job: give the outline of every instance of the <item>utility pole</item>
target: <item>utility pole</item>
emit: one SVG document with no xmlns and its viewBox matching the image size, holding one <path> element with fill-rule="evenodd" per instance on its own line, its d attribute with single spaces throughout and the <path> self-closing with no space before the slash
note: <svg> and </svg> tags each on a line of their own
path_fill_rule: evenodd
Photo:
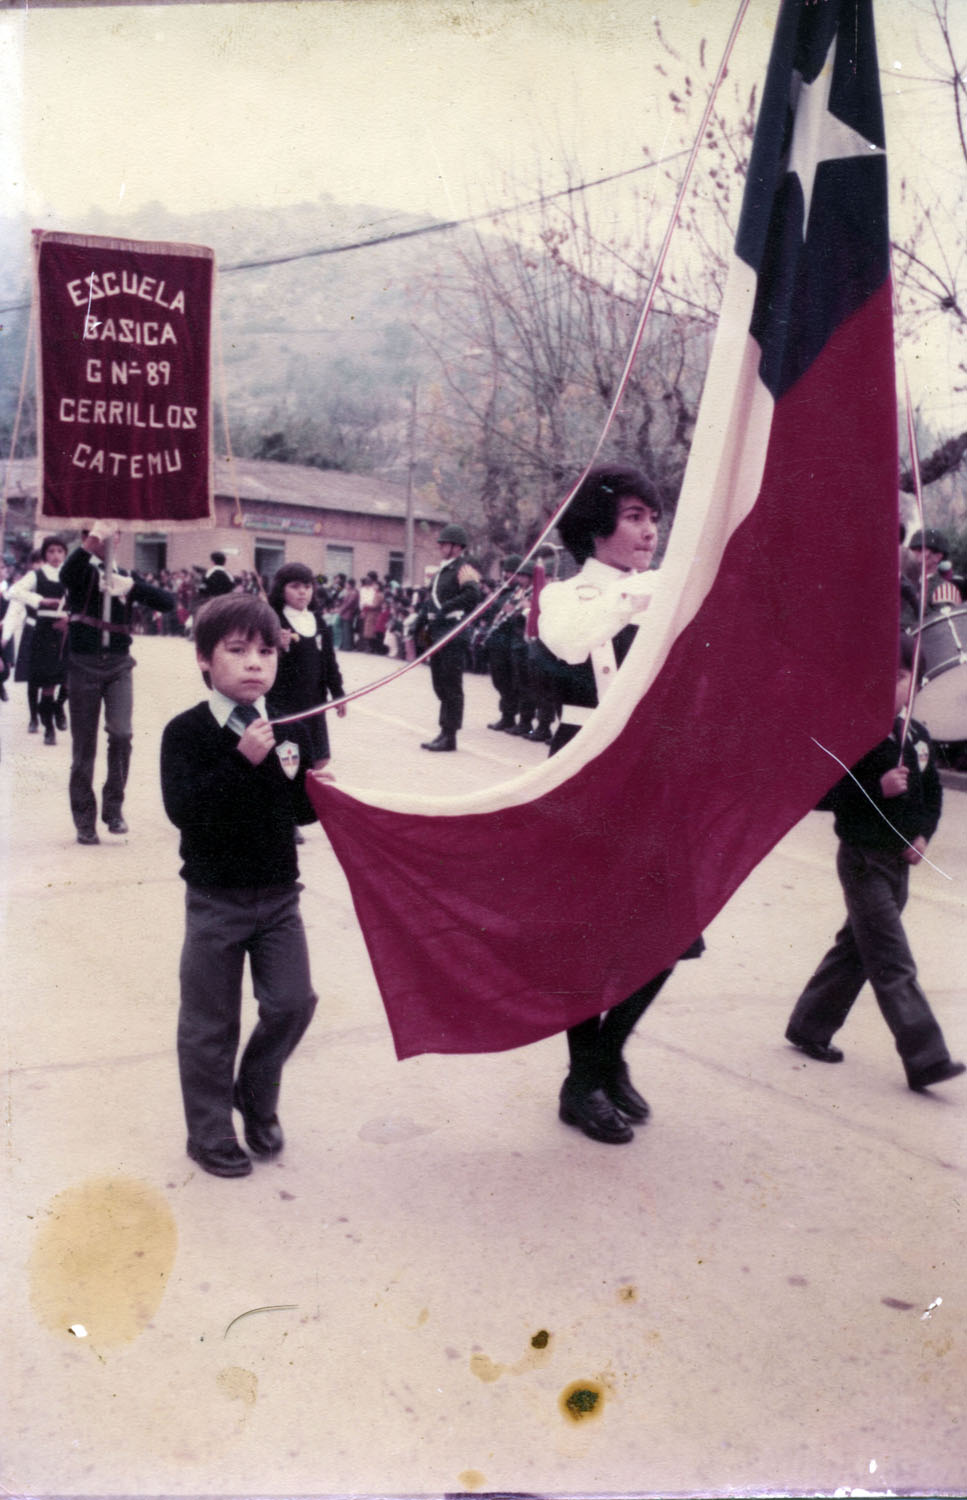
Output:
<svg viewBox="0 0 967 1500">
<path fill-rule="evenodd" d="M 411 392 L 411 407 L 409 429 L 409 456 L 407 480 L 404 551 L 404 585 L 408 587 L 414 586 L 414 535 L 413 488 L 415 464 L 415 442 L 418 382 L 414 380 Z"/>
</svg>

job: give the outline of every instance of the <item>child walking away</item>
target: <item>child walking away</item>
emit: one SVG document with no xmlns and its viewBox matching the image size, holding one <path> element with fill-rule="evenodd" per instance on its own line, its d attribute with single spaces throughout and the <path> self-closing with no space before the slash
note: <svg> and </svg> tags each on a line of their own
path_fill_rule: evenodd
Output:
<svg viewBox="0 0 967 1500">
<path fill-rule="evenodd" d="M 276 614 L 262 598 L 239 593 L 221 596 L 200 607 L 195 622 L 196 655 L 211 696 L 166 725 L 161 746 L 162 794 L 167 815 L 181 831 L 182 876 L 186 882 L 186 929 L 180 969 L 181 992 L 177 1044 L 190 1157 L 206 1171 L 225 1178 L 248 1175 L 253 1163 L 237 1142 L 232 1115 L 233 1106 L 241 1112 L 246 1143 L 255 1156 L 271 1159 L 285 1144 L 277 1110 L 283 1066 L 307 1028 L 316 1005 L 299 902 L 295 824 L 312 822 L 315 816 L 305 790 L 306 775 L 329 779 L 311 768 L 309 741 L 300 723 L 274 729 L 266 718 L 265 697 L 275 681 L 280 633 Z M 242 973 L 248 953 L 259 1018 L 234 1072 L 240 1032 Z"/>
<path fill-rule="evenodd" d="M 343 695 L 343 682 L 335 654 L 332 632 L 316 606 L 314 577 L 307 566 L 294 562 L 281 565 L 274 576 L 268 600 L 278 616 L 281 629 L 281 649 L 276 680 L 267 696 L 270 714 L 274 717 L 301 712 Z M 321 770 L 327 763 L 331 754 L 325 714 L 319 713 L 302 721 L 312 749 L 312 767 Z M 345 704 L 335 710 L 339 717 L 345 717 Z"/>
<path fill-rule="evenodd" d="M 834 812 L 839 845 L 837 868 L 846 901 L 847 920 L 797 1002 L 786 1029 L 786 1039 L 810 1057 L 833 1064 L 842 1061 L 844 1053 L 829 1040 L 844 1023 L 865 981 L 869 980 L 904 1066 L 909 1087 L 918 1091 L 964 1074 L 965 1063 L 952 1061 L 941 1030 L 917 979 L 917 969 L 900 919 L 907 900 L 910 867 L 919 863 L 940 819 L 942 791 L 929 736 L 921 724 L 905 717 L 911 686 L 915 649 L 911 636 L 901 638 L 895 702 L 897 717 L 892 734 L 867 754 L 824 798 L 819 808 Z"/>
</svg>

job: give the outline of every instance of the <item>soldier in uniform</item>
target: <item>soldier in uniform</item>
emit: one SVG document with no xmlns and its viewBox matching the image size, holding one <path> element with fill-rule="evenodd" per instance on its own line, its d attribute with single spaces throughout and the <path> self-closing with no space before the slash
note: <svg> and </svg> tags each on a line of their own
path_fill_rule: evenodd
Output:
<svg viewBox="0 0 967 1500">
<path fill-rule="evenodd" d="M 519 575 L 523 560 L 519 554 L 511 554 L 501 560 L 500 569 L 505 581 L 505 592 L 498 596 L 490 615 L 486 640 L 488 665 L 493 686 L 498 695 L 499 718 L 487 728 L 510 733 L 517 733 L 521 694 L 521 682 L 515 650 L 515 638 L 522 635 L 526 609 L 524 579 Z"/>
<path fill-rule="evenodd" d="M 538 627 L 545 670 L 555 680 L 563 714 L 551 744 L 551 755 L 573 738 L 611 685 L 659 585 L 660 574 L 650 571 L 657 543 L 661 501 L 652 483 L 633 466 L 606 464 L 590 470 L 558 526 L 563 542 L 582 570 L 573 577 L 543 587 Z M 596 1141 L 617 1145 L 633 1139 L 632 1122 L 643 1123 L 650 1114 L 649 1105 L 632 1084 L 622 1051 L 634 1028 L 671 973 L 671 967 L 654 976 L 615 1007 L 567 1029 L 570 1068 L 560 1093 L 560 1118 Z M 682 957 L 697 956 L 705 946 L 700 935 Z"/>
<path fill-rule="evenodd" d="M 964 602 L 958 587 L 949 575 L 950 544 L 945 534 L 934 528 L 916 531 L 908 543 L 909 570 L 908 575 L 916 590 L 918 599 L 922 581 L 925 577 L 924 607 L 926 611 L 939 609 L 944 605 L 959 607 Z"/>
<path fill-rule="evenodd" d="M 437 539 L 443 561 L 433 577 L 423 609 L 431 646 L 450 633 L 478 604 L 482 596 L 479 572 L 466 555 L 468 540 L 463 527 L 452 523 L 443 527 Z M 430 664 L 434 690 L 440 702 L 439 733 L 432 741 L 424 742 L 421 747 L 431 751 L 453 751 L 457 749 L 456 735 L 463 722 L 464 698 L 462 681 L 465 657 L 465 642 L 458 634 L 431 657 Z"/>
</svg>

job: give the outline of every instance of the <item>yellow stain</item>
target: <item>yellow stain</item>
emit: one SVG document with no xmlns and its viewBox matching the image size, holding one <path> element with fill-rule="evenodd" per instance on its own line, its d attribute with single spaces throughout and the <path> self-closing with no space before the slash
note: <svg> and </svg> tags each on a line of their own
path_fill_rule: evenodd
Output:
<svg viewBox="0 0 967 1500">
<path fill-rule="evenodd" d="M 71 1329 L 83 1328 L 85 1338 L 97 1349 L 129 1342 L 141 1333 L 157 1311 L 174 1261 L 177 1239 L 176 1222 L 164 1197 L 149 1184 L 127 1177 L 94 1178 L 54 1197 L 37 1233 L 29 1263 L 31 1304 L 40 1323 L 54 1333 L 72 1341 L 82 1337 Z"/>
</svg>

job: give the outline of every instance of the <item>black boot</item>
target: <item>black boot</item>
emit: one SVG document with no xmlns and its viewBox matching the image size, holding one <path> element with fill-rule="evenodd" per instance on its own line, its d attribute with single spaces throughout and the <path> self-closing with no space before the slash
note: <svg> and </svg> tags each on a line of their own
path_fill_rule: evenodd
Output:
<svg viewBox="0 0 967 1500">
<path fill-rule="evenodd" d="M 631 1082 L 627 1065 L 622 1058 L 616 1065 L 605 1068 L 603 1087 L 608 1098 L 619 1113 L 627 1119 L 641 1124 L 648 1119 L 651 1113 L 648 1103 L 636 1089 Z"/>
<path fill-rule="evenodd" d="M 57 741 L 54 726 L 54 708 L 53 699 L 43 698 L 39 706 L 39 714 L 44 727 L 44 745 L 56 745 Z"/>
<path fill-rule="evenodd" d="M 441 731 L 433 741 L 423 742 L 420 747 L 431 751 L 455 751 L 457 747 L 455 733 Z"/>
<path fill-rule="evenodd" d="M 559 1101 L 559 1116 L 562 1121 L 580 1130 L 591 1139 L 602 1143 L 623 1144 L 632 1141 L 634 1133 L 627 1121 L 617 1111 L 602 1087 L 588 1087 L 570 1075 L 562 1085 Z"/>
<path fill-rule="evenodd" d="M 33 734 L 37 733 L 39 729 L 39 720 L 37 714 L 31 714 L 28 726 L 28 733 Z"/>
</svg>

